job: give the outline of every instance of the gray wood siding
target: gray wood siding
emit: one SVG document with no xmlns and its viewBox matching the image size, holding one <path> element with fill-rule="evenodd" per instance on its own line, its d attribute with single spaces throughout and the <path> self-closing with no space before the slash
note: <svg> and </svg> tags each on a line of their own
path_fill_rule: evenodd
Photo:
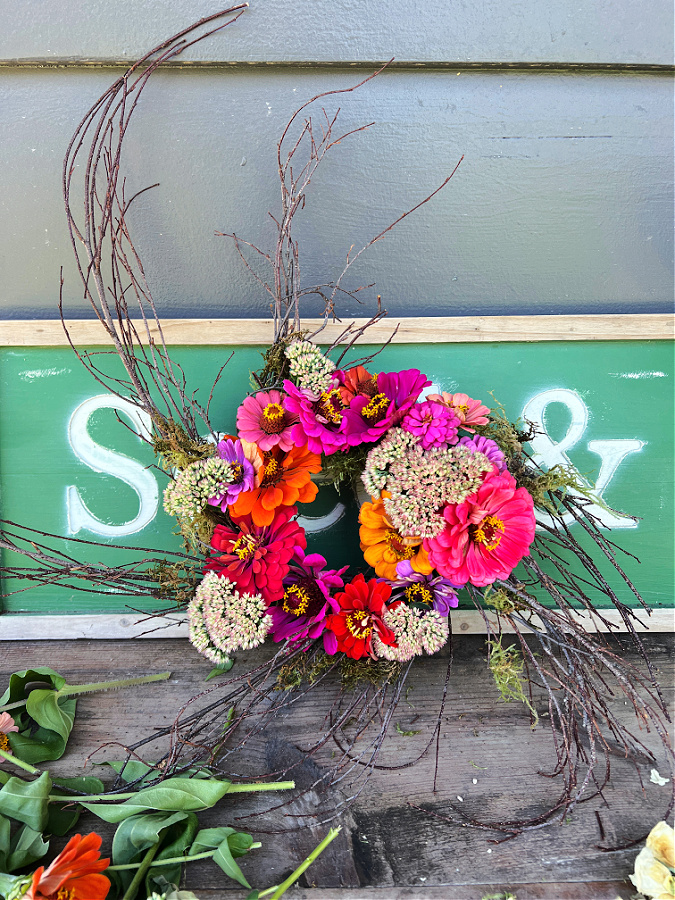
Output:
<svg viewBox="0 0 675 900">
<path fill-rule="evenodd" d="M 446 189 L 361 258 L 349 286 L 373 282 L 392 315 L 472 315 L 562 313 L 645 313 L 670 311 L 673 301 L 673 149 L 671 4 L 660 0 L 637 6 L 627 1 L 547 4 L 461 3 L 301 0 L 292 9 L 277 0 L 255 0 L 237 23 L 198 47 L 194 56 L 218 63 L 205 68 L 193 63 L 159 72 L 145 95 L 128 138 L 125 166 L 131 190 L 159 180 L 162 186 L 142 198 L 131 225 L 160 309 L 165 316 L 265 316 L 266 300 L 219 231 L 232 231 L 265 247 L 273 240 L 266 213 L 278 205 L 275 142 L 290 113 L 316 92 L 353 84 L 381 59 L 395 56 L 400 64 L 352 95 L 327 100 L 328 110 L 341 104 L 344 129 L 374 121 L 373 128 L 342 143 L 317 173 L 298 227 L 305 285 L 335 277 L 351 244 L 359 246 L 434 189 L 464 154 L 462 166 Z M 42 4 L 34 0 L 13 4 L 0 3 L 0 181 L 0 300 L 4 317 L 54 317 L 60 265 L 64 265 L 69 314 L 84 315 L 68 245 L 60 191 L 61 164 L 66 145 L 82 115 L 119 72 L 102 61 L 132 59 L 197 16 L 215 11 L 215 2 L 89 3 Z M 346 306 L 343 313 L 365 315 L 370 307 Z"/>
<path fill-rule="evenodd" d="M 252 0 L 248 12 L 223 35 L 190 50 L 187 58 L 232 62 L 337 62 L 385 60 L 394 55 L 401 62 L 573 63 L 667 65 L 673 62 L 673 5 L 667 0 L 481 0 L 296 0 Z M 226 5 L 220 0 L 89 0 L 62 0 L 46 3 L 42 0 L 0 0 L 0 59 L 133 59 L 202 16 L 216 12 Z"/>
</svg>

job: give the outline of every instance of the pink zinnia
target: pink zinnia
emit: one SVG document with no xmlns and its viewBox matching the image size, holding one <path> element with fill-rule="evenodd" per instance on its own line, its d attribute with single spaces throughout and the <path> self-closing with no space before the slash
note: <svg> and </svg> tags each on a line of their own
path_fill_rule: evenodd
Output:
<svg viewBox="0 0 675 900">
<path fill-rule="evenodd" d="M 298 548 L 306 548 L 305 530 L 292 519 L 297 513 L 296 507 L 281 507 L 269 525 L 257 526 L 249 515 L 233 517 L 234 528 L 216 525 L 211 545 L 217 554 L 208 559 L 205 568 L 229 579 L 241 593 L 261 594 L 268 605 L 284 596 L 283 580 L 288 573 L 291 559 Z"/>
<path fill-rule="evenodd" d="M 425 387 L 431 383 L 417 368 L 393 373 L 380 373 L 377 377 L 377 393 L 371 396 L 356 395 L 344 413 L 345 431 L 349 446 L 375 442 L 389 429 L 399 424 Z"/>
<path fill-rule="evenodd" d="M 403 420 L 400 427 L 417 437 L 419 445 L 424 449 L 432 447 L 447 449 L 448 445 L 456 443 L 458 434 L 457 430 L 460 420 L 453 410 L 440 403 L 432 401 L 424 401 L 413 406 Z"/>
<path fill-rule="evenodd" d="M 291 428 L 298 420 L 286 407 L 286 397 L 276 390 L 266 392 L 261 392 L 245 398 L 237 413 L 236 423 L 239 434 L 244 440 L 257 444 L 261 450 L 268 451 L 277 446 L 286 453 L 295 444 L 291 436 Z"/>
<path fill-rule="evenodd" d="M 319 396 L 308 390 L 296 387 L 291 381 L 284 381 L 284 388 L 288 393 L 286 405 L 298 424 L 294 425 L 291 432 L 293 442 L 298 446 L 308 446 L 311 453 L 330 455 L 347 447 L 343 426 L 343 418 L 344 404 L 341 397 L 338 379 L 334 379 L 330 388 Z"/>
<path fill-rule="evenodd" d="M 460 586 L 468 582 L 478 587 L 490 586 L 495 580 L 507 578 L 523 557 L 527 555 L 535 533 L 535 520 L 532 497 L 525 488 L 517 488 L 515 478 L 508 472 L 500 474 L 494 469 L 476 492 L 460 504 L 449 504 L 442 510 L 447 526 L 438 536 L 423 541 L 431 562 L 440 574 Z"/>
<path fill-rule="evenodd" d="M 460 427 L 471 432 L 475 431 L 474 425 L 484 425 L 488 423 L 489 408 L 481 404 L 479 400 L 473 399 L 462 393 L 454 393 L 442 392 L 442 394 L 429 394 L 426 399 L 442 403 L 454 411 L 460 420 Z"/>
</svg>

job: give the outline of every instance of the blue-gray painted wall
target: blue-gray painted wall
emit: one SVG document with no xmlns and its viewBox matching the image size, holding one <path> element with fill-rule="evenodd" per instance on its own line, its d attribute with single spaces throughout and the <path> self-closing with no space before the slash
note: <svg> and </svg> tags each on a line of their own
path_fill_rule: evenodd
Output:
<svg viewBox="0 0 675 900">
<path fill-rule="evenodd" d="M 480 3 L 382 0 L 255 0 L 238 22 L 193 50 L 184 64 L 157 74 L 135 116 L 124 162 L 131 190 L 159 180 L 162 186 L 144 197 L 131 223 L 160 312 L 167 316 L 266 315 L 266 301 L 230 246 L 216 231 L 232 231 L 265 247 L 273 240 L 266 212 L 278 209 L 274 144 L 293 110 L 316 92 L 351 85 L 384 59 L 396 57 L 395 66 L 355 93 L 339 99 L 345 130 L 373 121 L 373 128 L 342 143 L 318 172 L 298 226 L 305 284 L 337 276 L 349 247 L 363 243 L 434 188 L 464 154 L 464 161 L 447 189 L 368 252 L 354 271 L 351 285 L 373 281 L 393 315 L 665 312 L 673 307 L 673 10 L 670 0 L 553 2 L 486 0 Z M 69 314 L 85 315 L 68 246 L 60 192 L 61 163 L 67 142 L 84 112 L 120 72 L 113 64 L 127 63 L 173 32 L 220 7 L 212 0 L 175 0 L 53 3 L 0 0 L 0 298 L 4 317 L 54 317 L 60 265 L 64 265 Z M 345 314 L 368 312 L 348 305 Z"/>
</svg>

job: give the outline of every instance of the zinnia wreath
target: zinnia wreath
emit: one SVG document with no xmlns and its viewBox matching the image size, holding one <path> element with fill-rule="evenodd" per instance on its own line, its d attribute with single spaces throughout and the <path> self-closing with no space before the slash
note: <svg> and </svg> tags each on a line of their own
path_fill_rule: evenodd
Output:
<svg viewBox="0 0 675 900">
<path fill-rule="evenodd" d="M 236 650 L 277 643 L 272 657 L 215 689 L 205 708 L 183 710 L 166 734 L 170 745 L 156 766 L 158 780 L 199 763 L 215 772 L 285 709 L 338 674 L 343 685 L 308 756 L 334 740 L 339 752 L 330 766 L 321 769 L 315 784 L 352 783 L 337 809 L 319 811 L 327 819 L 358 795 L 378 756 L 414 659 L 452 645 L 451 616 L 462 591 L 483 615 L 490 648 L 489 663 L 504 698 L 520 698 L 536 721 L 532 690 L 543 691 L 563 785 L 552 807 L 525 821 L 485 823 L 511 834 L 566 816 L 575 804 L 607 784 L 611 754 L 653 761 L 652 752 L 619 720 L 610 701 L 614 689 L 631 705 L 640 726 L 655 730 L 673 767 L 667 711 L 625 598 L 643 600 L 618 563 L 616 547 L 601 529 L 592 497 L 571 471 L 557 467 L 543 472 L 526 454 L 531 427 L 517 428 L 504 414 L 463 393 L 428 393 L 431 383 L 420 370 L 379 371 L 375 356 L 353 359 L 354 344 L 384 313 L 381 307 L 365 327 L 347 326 L 331 346 L 321 345 L 321 331 L 303 328 L 299 305 L 308 294 L 323 298 L 325 323 L 336 319 L 336 301 L 359 291 L 345 287 L 344 276 L 361 253 L 439 191 L 450 179 L 348 258 L 335 282 L 307 288 L 299 281 L 299 250 L 291 228 L 314 173 L 328 151 L 348 135 L 334 133 L 338 114 L 322 113 L 321 128 L 300 115 L 311 103 L 342 90 L 319 95 L 295 111 L 276 146 L 282 201 L 274 250 L 268 254 L 234 234 L 227 235 L 271 301 L 274 333 L 252 392 L 241 398 L 234 435 L 221 433 L 208 411 L 221 371 L 203 408 L 167 349 L 158 315 L 128 228 L 128 212 L 136 197 L 127 198 L 120 166 L 123 139 L 143 88 L 159 64 L 240 17 L 239 5 L 195 24 L 134 64 L 95 104 L 77 129 L 64 163 L 64 192 L 68 223 L 84 290 L 126 371 L 123 378 L 108 375 L 95 355 L 72 348 L 97 381 L 151 415 L 155 451 L 170 480 L 164 495 L 165 510 L 176 518 L 187 549 L 169 557 L 147 550 L 138 566 L 72 565 L 72 560 L 17 526 L 3 530 L 1 546 L 24 553 L 39 565 L 10 571 L 13 575 L 72 586 L 74 578 L 98 587 L 188 607 L 191 644 L 225 672 Z M 318 479 L 358 494 L 362 570 L 330 569 L 321 554 L 309 553 L 296 506 L 315 499 Z M 630 641 L 643 657 L 645 673 L 627 665 L 613 636 L 593 632 L 612 629 L 596 599 L 601 598 L 619 611 Z M 71 202 L 76 175 L 85 199 L 83 217 L 75 215 Z M 447 678 L 438 717 L 424 751 L 438 745 Z M 130 759 L 161 734 L 157 732 L 128 750 Z M 612 583 L 603 574 L 596 558 L 608 561 L 616 577 Z M 249 259 L 268 265 L 271 277 L 260 276 Z M 502 642 L 504 628 L 515 635 L 515 643 Z M 537 510 L 547 514 L 537 528 Z"/>
</svg>

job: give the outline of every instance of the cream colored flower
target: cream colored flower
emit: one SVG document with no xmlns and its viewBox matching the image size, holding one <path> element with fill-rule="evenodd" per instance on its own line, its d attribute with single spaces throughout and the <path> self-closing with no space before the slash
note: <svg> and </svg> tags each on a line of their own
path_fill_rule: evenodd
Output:
<svg viewBox="0 0 675 900">
<path fill-rule="evenodd" d="M 657 860 L 649 848 L 645 847 L 638 855 L 635 862 L 635 873 L 630 878 L 637 890 L 648 897 L 653 898 L 675 898 L 675 880 L 669 868 Z"/>
<path fill-rule="evenodd" d="M 656 860 L 668 866 L 672 869 L 675 869 L 675 831 L 666 822 L 661 821 L 652 829 L 646 840 L 646 847 L 651 850 Z"/>
</svg>

